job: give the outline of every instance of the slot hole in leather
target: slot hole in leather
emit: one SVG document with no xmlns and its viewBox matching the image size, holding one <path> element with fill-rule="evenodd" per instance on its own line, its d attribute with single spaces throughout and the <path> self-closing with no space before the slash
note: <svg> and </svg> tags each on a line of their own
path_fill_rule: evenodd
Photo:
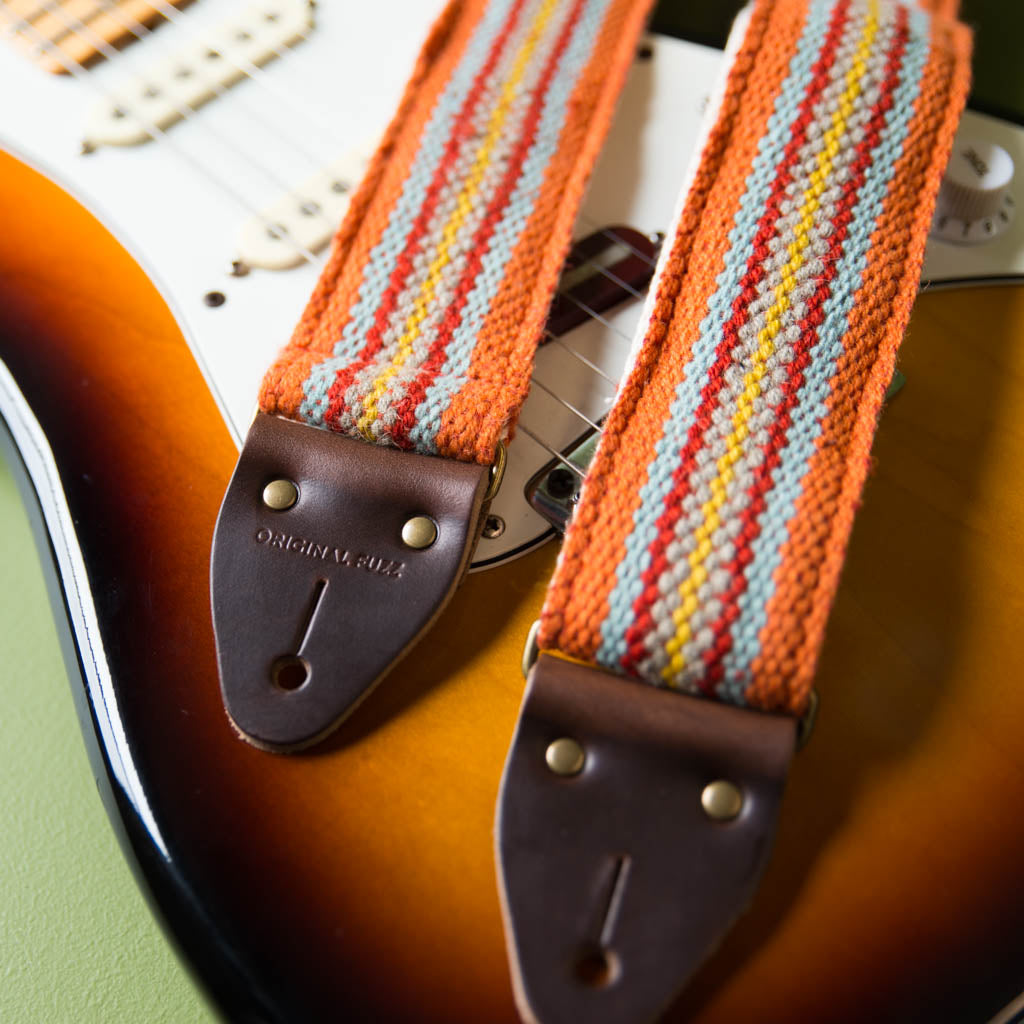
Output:
<svg viewBox="0 0 1024 1024">
<path fill-rule="evenodd" d="M 619 971 L 619 961 L 613 951 L 599 946 L 588 946 L 581 951 L 575 962 L 574 971 L 576 978 L 586 987 L 597 989 L 606 987 L 617 979 Z"/>
<path fill-rule="evenodd" d="M 287 692 L 294 692 L 303 687 L 309 679 L 310 669 L 306 660 L 295 655 L 285 655 L 275 660 L 271 669 L 271 679 L 277 687 Z"/>
</svg>

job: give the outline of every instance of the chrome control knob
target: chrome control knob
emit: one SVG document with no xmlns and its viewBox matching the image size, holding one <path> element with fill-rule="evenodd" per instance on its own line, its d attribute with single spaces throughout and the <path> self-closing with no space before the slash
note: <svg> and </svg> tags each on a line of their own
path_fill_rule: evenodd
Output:
<svg viewBox="0 0 1024 1024">
<path fill-rule="evenodd" d="M 956 138 L 950 160 L 940 189 L 931 234 L 945 241 L 960 244 L 980 244 L 995 238 L 1010 225 L 1015 205 L 1009 193 L 1014 171 L 1012 158 L 1004 149 L 982 138 L 964 135 Z"/>
</svg>

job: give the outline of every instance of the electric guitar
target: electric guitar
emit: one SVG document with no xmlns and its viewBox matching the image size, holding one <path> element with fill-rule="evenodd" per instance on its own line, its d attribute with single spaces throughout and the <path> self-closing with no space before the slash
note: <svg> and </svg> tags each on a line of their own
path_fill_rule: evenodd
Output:
<svg viewBox="0 0 1024 1024">
<path fill-rule="evenodd" d="M 98 0 L 94 16 L 62 3 L 0 5 L 0 29 L 24 48 L 0 55 L 0 92 L 22 99 L 0 112 L 0 187 L 4 208 L 0 263 L 0 432 L 38 525 L 87 739 L 112 817 L 160 915 L 224 1013 L 235 1021 L 515 1021 L 494 876 L 492 826 L 498 781 L 522 694 L 521 651 L 554 564 L 558 515 L 543 503 L 554 473 L 576 473 L 579 443 L 606 412 L 640 306 L 635 299 L 597 314 L 540 350 L 532 393 L 470 575 L 432 632 L 325 743 L 296 756 L 271 756 L 238 740 L 221 707 L 209 606 L 209 550 L 216 514 L 265 369 L 297 319 L 362 158 L 386 122 L 438 4 L 321 5 L 265 0 L 247 10 L 212 0 L 183 9 L 150 3 L 166 24 L 145 26 L 130 3 Z M 980 288 L 1024 274 L 1024 227 L 1001 198 L 989 240 L 972 247 L 933 242 L 924 277 L 973 286 L 922 294 L 899 364 L 909 383 L 886 411 L 819 673 L 822 713 L 791 774 L 774 855 L 753 907 L 667 1015 L 670 1021 L 986 1021 L 1024 988 L 1024 827 L 1016 810 L 1024 796 L 1024 658 L 1019 640 L 1024 569 L 1024 288 Z M 617 227 L 596 268 L 570 268 L 562 291 L 590 313 L 576 286 L 626 255 L 644 257 L 618 225 L 652 238 L 669 222 L 682 172 L 699 141 L 703 105 L 724 62 L 718 50 L 657 35 L 639 57 L 579 224 L 584 237 Z M 1024 160 L 1024 129 L 969 113 L 963 130 Z"/>
</svg>

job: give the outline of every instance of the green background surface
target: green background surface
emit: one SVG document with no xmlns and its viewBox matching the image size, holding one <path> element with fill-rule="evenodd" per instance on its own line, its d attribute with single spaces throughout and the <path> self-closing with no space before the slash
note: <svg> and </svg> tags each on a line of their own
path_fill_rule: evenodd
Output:
<svg viewBox="0 0 1024 1024">
<path fill-rule="evenodd" d="M 32 536 L 20 497 L 5 464 L 0 459 L 0 624 L 0 663 L 3 681 L 0 693 L 0 1022 L 13 1024 L 206 1024 L 217 1019 L 176 957 L 151 914 L 121 852 L 96 789 L 78 723 Z"/>
</svg>

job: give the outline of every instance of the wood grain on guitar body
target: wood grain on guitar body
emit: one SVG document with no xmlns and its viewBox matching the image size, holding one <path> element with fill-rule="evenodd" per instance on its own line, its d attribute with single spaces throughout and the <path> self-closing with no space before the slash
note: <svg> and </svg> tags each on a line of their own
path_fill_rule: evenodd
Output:
<svg viewBox="0 0 1024 1024">
<path fill-rule="evenodd" d="M 523 499 L 523 484 L 606 412 L 640 306 L 636 301 L 544 348 L 498 504 L 471 575 L 431 636 L 325 745 L 299 757 L 271 757 L 236 740 L 218 695 L 207 580 L 211 530 L 264 369 L 289 333 L 318 274 L 320 259 L 240 276 L 238 233 L 293 198 L 298 208 L 318 176 L 381 132 L 438 4 L 320 4 L 308 29 L 265 64 L 133 147 L 81 146 L 94 107 L 238 15 L 228 0 L 203 0 L 163 24 L 91 70 L 50 76 L 11 50 L 0 55 L 0 94 L 23 98 L 0 112 L 0 180 L 5 210 L 0 259 L 0 410 L 12 465 L 48 538 L 44 560 L 58 582 L 59 622 L 78 652 L 71 685 L 84 689 L 93 718 L 83 730 L 156 906 L 221 1006 L 239 1020 L 515 1021 L 493 870 L 492 829 L 496 788 L 522 691 L 519 656 L 557 553 L 547 524 Z M 910 384 L 884 415 L 869 483 L 821 664 L 818 733 L 794 765 L 773 860 L 753 908 L 674 1008 L 670 1021 L 985 1021 L 1024 987 L 1024 828 L 1016 809 L 1024 795 L 1024 658 L 1019 641 L 1024 568 L 1024 290 L 972 288 L 922 295 L 900 362 Z M 652 234 L 669 223 L 680 179 L 698 139 L 703 106 L 723 63 L 719 51 L 658 36 L 635 68 L 580 222 L 580 234 L 622 223 Z M 1017 220 L 988 248 L 933 244 L 925 274 L 933 280 L 1019 278 L 1024 228 Z M 965 127 L 1024 159 L 1024 130 L 969 113 Z"/>
</svg>

